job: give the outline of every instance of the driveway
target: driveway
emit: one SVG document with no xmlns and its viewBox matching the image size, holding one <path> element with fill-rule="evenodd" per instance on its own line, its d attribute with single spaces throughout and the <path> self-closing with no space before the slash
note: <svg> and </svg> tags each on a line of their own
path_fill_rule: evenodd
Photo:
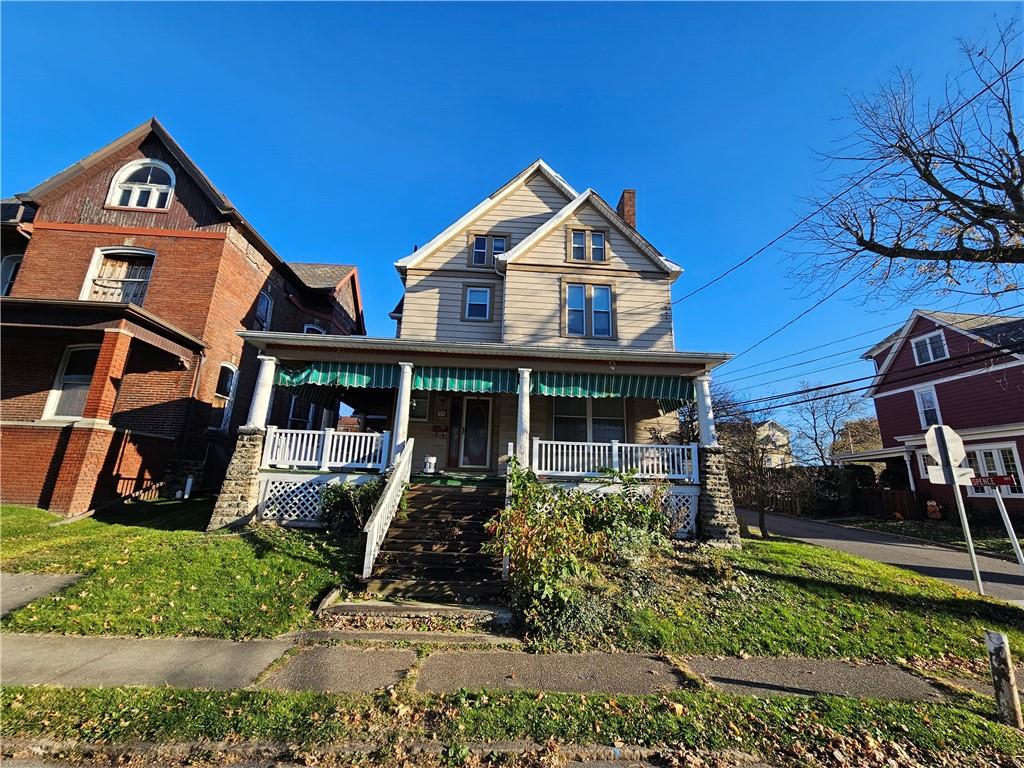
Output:
<svg viewBox="0 0 1024 768">
<path fill-rule="evenodd" d="M 928 544 L 881 532 L 863 530 L 819 521 L 769 514 L 766 522 L 770 533 L 776 535 L 826 547 L 876 561 L 908 569 L 972 591 L 976 590 L 967 551 Z M 978 559 L 986 594 L 1024 606 L 1024 577 L 1017 563 L 980 555 Z M 751 526 L 757 526 L 757 512 L 745 509 L 737 509 L 741 520 Z"/>
</svg>

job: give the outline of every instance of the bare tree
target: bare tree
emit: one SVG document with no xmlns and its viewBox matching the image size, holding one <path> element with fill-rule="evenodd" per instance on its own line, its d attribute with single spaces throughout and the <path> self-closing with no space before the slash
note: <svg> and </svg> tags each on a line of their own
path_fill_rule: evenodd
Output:
<svg viewBox="0 0 1024 768">
<path fill-rule="evenodd" d="M 853 453 L 881 448 L 882 444 L 878 419 L 873 416 L 853 419 L 842 425 L 838 433 L 836 442 L 830 448 L 830 454 Z"/>
<path fill-rule="evenodd" d="M 654 428 L 649 428 L 650 435 L 655 441 L 665 443 L 675 439 L 682 444 L 699 442 L 699 431 L 696 402 L 687 403 L 679 412 L 679 425 L 677 431 L 667 432 Z M 716 426 L 726 425 L 743 416 L 743 412 L 738 404 L 738 398 L 731 389 L 713 380 L 711 389 L 712 403 Z"/>
<path fill-rule="evenodd" d="M 852 117 L 858 127 L 848 145 L 824 156 L 839 171 L 833 191 L 814 202 L 825 207 L 804 227 L 803 237 L 811 246 L 795 271 L 809 284 L 828 290 L 847 275 L 863 275 L 875 293 L 889 292 L 905 300 L 922 291 L 959 292 L 993 295 L 1019 290 L 1024 257 L 1024 157 L 1020 142 L 1021 129 L 1014 108 L 1024 73 L 1019 26 L 1014 20 L 999 27 L 996 44 L 989 46 L 960 42 L 968 66 L 961 75 L 948 81 L 944 99 L 933 105 L 918 93 L 917 80 L 911 73 L 900 71 L 873 96 L 852 100 Z"/>
<path fill-rule="evenodd" d="M 797 403 L 791 410 L 796 440 L 794 450 L 798 458 L 803 462 L 824 465 L 832 465 L 832 448 L 839 440 L 844 426 L 850 421 L 859 417 L 865 409 L 864 399 L 858 394 L 844 391 L 838 386 L 828 389 L 820 390 L 812 400 Z M 801 389 L 810 389 L 813 385 L 808 382 L 801 382 Z"/>
</svg>

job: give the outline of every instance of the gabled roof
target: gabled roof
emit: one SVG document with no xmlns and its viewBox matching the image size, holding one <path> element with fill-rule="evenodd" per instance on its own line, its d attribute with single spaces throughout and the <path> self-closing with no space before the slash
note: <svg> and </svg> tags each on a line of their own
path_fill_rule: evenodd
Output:
<svg viewBox="0 0 1024 768">
<path fill-rule="evenodd" d="M 666 272 L 674 276 L 681 274 L 682 270 L 679 266 L 668 260 L 632 227 L 625 222 L 594 190 L 589 188 L 572 200 L 552 217 L 508 252 L 498 257 L 497 263 L 502 268 L 531 249 L 559 227 L 580 208 L 589 203 L 643 253 Z"/>
<path fill-rule="evenodd" d="M 308 288 L 315 290 L 332 290 L 338 287 L 356 268 L 355 266 L 341 264 L 301 263 L 289 262 L 289 265 L 300 281 Z"/>
<path fill-rule="evenodd" d="M 1006 350 L 1007 354 L 1022 360 L 1024 355 L 1013 350 L 1024 344 L 1024 317 L 1001 315 L 956 313 L 915 309 L 902 327 L 865 352 L 861 359 L 870 359 L 889 346 L 889 351 L 864 396 L 872 397 L 906 341 L 918 319 L 924 318 L 973 339 L 994 350 Z"/>
<path fill-rule="evenodd" d="M 556 172 L 542 159 L 538 159 L 436 236 L 421 248 L 394 263 L 400 274 L 436 251 L 460 231 L 467 227 L 524 184 L 536 173 L 543 175 L 553 186 L 564 194 L 567 200 L 577 197 L 578 193 Z"/>
</svg>

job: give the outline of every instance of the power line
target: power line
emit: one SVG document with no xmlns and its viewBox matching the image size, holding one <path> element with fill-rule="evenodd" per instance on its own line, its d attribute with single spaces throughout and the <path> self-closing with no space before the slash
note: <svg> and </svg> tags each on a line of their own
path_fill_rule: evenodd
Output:
<svg viewBox="0 0 1024 768">
<path fill-rule="evenodd" d="M 752 253 L 720 274 L 681 297 L 670 302 L 669 306 L 673 306 L 707 289 L 745 265 L 819 214 L 842 197 L 873 176 L 896 162 L 896 158 L 892 158 L 856 179 L 788 228 Z M 997 82 L 1008 76 L 1024 62 L 1023 58 L 990 82 L 986 83 L 984 87 L 919 136 L 915 141 L 919 141 L 935 131 L 938 127 L 952 119 L 993 87 Z M 625 311 L 632 312 L 644 310 L 659 304 L 654 303 Z"/>
</svg>

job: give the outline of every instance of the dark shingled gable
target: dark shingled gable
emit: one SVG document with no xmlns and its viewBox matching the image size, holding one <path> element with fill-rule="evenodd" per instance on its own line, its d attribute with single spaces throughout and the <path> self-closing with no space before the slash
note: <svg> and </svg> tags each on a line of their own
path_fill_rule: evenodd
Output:
<svg viewBox="0 0 1024 768">
<path fill-rule="evenodd" d="M 1024 344 L 1024 317 L 1016 317 L 993 315 L 976 315 L 945 312 L 928 312 L 929 316 L 981 337 L 987 341 L 1004 348 Z"/>
<path fill-rule="evenodd" d="M 312 289 L 333 289 L 356 268 L 352 265 L 313 263 L 289 263 L 289 266 L 306 287 Z"/>
</svg>

